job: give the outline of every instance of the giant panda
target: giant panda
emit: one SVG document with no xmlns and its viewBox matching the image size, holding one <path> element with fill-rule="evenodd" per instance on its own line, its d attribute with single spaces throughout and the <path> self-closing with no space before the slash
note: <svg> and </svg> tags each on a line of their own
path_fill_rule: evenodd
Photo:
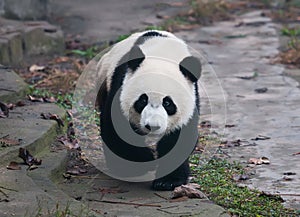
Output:
<svg viewBox="0 0 300 217">
<path fill-rule="evenodd" d="M 181 133 L 185 132 L 186 136 L 181 142 L 183 146 L 190 146 L 189 153 L 190 155 L 197 142 L 198 134 L 199 98 L 198 91 L 198 80 L 201 74 L 201 64 L 199 59 L 192 55 L 186 43 L 171 33 L 164 31 L 151 30 L 133 34 L 126 39 L 114 45 L 99 61 L 97 67 L 98 73 L 103 81 L 98 94 L 100 113 L 100 120 L 101 136 L 106 148 L 104 150 L 109 150 L 119 157 L 132 162 L 143 163 L 162 158 L 168 154 L 177 144 Z M 190 171 L 187 157 L 165 176 L 153 178 L 152 189 L 159 190 L 171 190 L 178 186 L 187 183 Z M 130 168 L 122 168 L 122 163 L 114 163 L 112 158 L 107 157 L 107 164 L 110 169 L 117 168 L 125 173 Z M 156 164 L 156 172 L 162 170 L 167 166 L 172 166 L 173 162 L 168 161 L 168 165 Z M 129 139 L 124 139 L 116 128 L 123 130 Z M 136 143 L 146 143 L 151 141 L 154 146 L 142 146 Z M 138 135 L 137 139 L 130 139 Z"/>
</svg>

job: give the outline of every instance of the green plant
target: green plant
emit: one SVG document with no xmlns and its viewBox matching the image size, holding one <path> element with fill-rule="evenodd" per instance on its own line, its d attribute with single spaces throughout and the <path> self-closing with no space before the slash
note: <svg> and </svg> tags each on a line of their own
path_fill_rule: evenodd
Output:
<svg viewBox="0 0 300 217">
<path fill-rule="evenodd" d="M 196 22 L 198 22 L 205 25 L 211 23 L 216 20 L 226 20 L 230 18 L 230 14 L 228 11 L 228 4 L 223 0 L 214 0 L 210 1 L 206 0 L 191 0 L 190 3 L 192 9 L 191 10 L 190 14 L 187 15 L 192 16 L 198 21 Z"/>
<path fill-rule="evenodd" d="M 300 34 L 300 29 L 284 27 L 281 31 L 281 33 L 282 35 L 290 37 L 290 39 L 288 43 L 288 46 L 293 49 L 298 50 L 300 49 L 300 42 L 299 38 Z"/>
<path fill-rule="evenodd" d="M 38 208 L 34 215 L 28 215 L 28 211 L 25 215 L 27 217 L 27 216 L 42 217 L 82 217 L 91 216 L 89 217 L 95 216 L 89 211 L 88 207 L 86 207 L 82 205 L 81 204 L 78 209 L 77 207 L 75 212 L 74 210 L 74 205 L 72 209 L 70 205 L 70 202 L 69 202 L 65 205 L 62 206 L 60 203 L 56 203 L 55 207 L 51 209 L 50 209 L 48 204 L 46 201 L 46 205 L 42 203 L 39 199 L 37 199 L 38 207 Z"/>
<path fill-rule="evenodd" d="M 157 30 L 161 31 L 165 30 L 162 26 L 152 25 L 153 26 L 148 26 L 143 30 Z"/>
<path fill-rule="evenodd" d="M 74 54 L 85 57 L 89 59 L 92 59 L 98 52 L 98 48 L 96 46 L 92 46 L 92 47 L 85 49 L 87 50 L 81 50 L 77 49 L 70 51 Z"/>
<path fill-rule="evenodd" d="M 265 194 L 257 190 L 252 190 L 246 187 L 239 187 L 233 179 L 234 176 L 245 174 L 243 167 L 237 163 L 231 163 L 226 160 L 213 158 L 206 164 L 201 167 L 197 166 L 201 155 L 195 154 L 190 160 L 193 166 L 191 167 L 194 177 L 195 177 L 194 182 L 198 183 L 201 187 L 201 190 L 207 194 L 209 198 L 229 211 L 233 215 L 247 217 L 253 216 L 257 217 L 262 216 L 278 217 L 285 216 L 298 216 L 295 210 L 285 208 L 282 204 L 282 199 L 278 196 Z"/>
<path fill-rule="evenodd" d="M 56 100 L 56 104 L 65 109 L 71 109 L 71 105 L 73 101 L 73 94 L 69 93 L 62 94 L 61 92 L 55 93 L 51 92 L 45 89 L 40 89 L 33 87 L 35 86 L 30 85 L 28 91 L 27 90 L 27 95 L 31 95 L 37 97 L 47 98 L 54 97 Z"/>
<path fill-rule="evenodd" d="M 129 37 L 131 35 L 129 34 L 126 34 L 122 35 L 118 36 L 118 37 L 115 42 L 116 42 L 116 43 L 121 41 Z"/>
</svg>

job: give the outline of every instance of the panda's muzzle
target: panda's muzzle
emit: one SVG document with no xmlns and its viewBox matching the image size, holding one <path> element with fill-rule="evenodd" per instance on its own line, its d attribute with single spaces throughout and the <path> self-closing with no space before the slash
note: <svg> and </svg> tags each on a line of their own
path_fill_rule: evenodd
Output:
<svg viewBox="0 0 300 217">
<path fill-rule="evenodd" d="M 158 126 L 151 126 L 148 124 L 146 124 L 145 127 L 147 129 L 150 131 L 155 131 L 160 129 L 162 127 Z"/>
</svg>

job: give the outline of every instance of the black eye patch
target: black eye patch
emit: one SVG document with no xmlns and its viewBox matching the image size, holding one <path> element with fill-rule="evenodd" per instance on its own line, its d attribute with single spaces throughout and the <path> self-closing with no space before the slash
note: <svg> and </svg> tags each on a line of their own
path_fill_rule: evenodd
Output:
<svg viewBox="0 0 300 217">
<path fill-rule="evenodd" d="M 163 102 L 162 104 L 168 115 L 170 116 L 175 114 L 177 110 L 177 108 L 172 99 L 168 96 L 164 98 L 163 97 Z"/>
<path fill-rule="evenodd" d="M 134 104 L 134 108 L 137 113 L 141 114 L 143 110 L 146 106 L 148 103 L 148 96 L 146 94 L 142 94 Z"/>
</svg>

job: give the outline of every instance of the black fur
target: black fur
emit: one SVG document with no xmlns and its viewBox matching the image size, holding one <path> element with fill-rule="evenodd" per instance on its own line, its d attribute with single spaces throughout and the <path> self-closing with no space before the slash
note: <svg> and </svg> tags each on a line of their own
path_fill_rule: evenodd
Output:
<svg viewBox="0 0 300 217">
<path fill-rule="evenodd" d="M 140 114 L 141 114 L 143 110 L 148 103 L 148 96 L 146 94 L 142 94 L 139 98 L 134 104 L 133 106 L 136 112 Z"/>
<path fill-rule="evenodd" d="M 156 31 L 152 30 L 153 31 L 149 31 L 143 34 L 141 37 L 158 37 L 158 36 L 162 37 L 164 36 L 160 33 Z"/>
<path fill-rule="evenodd" d="M 137 162 L 145 162 L 155 160 L 152 150 L 148 148 L 135 146 L 126 142 L 118 135 L 113 122 L 113 118 L 117 118 L 118 122 L 117 124 L 124 128 L 128 127 L 128 122 L 122 113 L 120 106 L 120 89 L 123 83 L 126 73 L 134 73 L 142 63 L 145 58 L 143 53 L 138 46 L 134 46 L 128 54 L 124 55 L 113 73 L 112 78 L 111 87 L 109 92 L 105 92 L 105 96 L 100 105 L 101 115 L 100 119 L 101 135 L 104 142 L 104 152 L 108 151 L 108 149 L 120 157 L 127 160 Z M 198 125 L 198 115 L 195 111 L 193 117 L 186 126 L 166 135 L 158 142 L 157 147 L 158 158 L 161 158 L 174 148 L 178 141 L 179 136 L 182 131 L 188 132 L 188 135 L 196 138 L 198 134 L 197 123 Z M 164 177 L 154 180 L 152 184 L 152 188 L 158 190 L 172 190 L 176 187 L 187 182 L 190 171 L 187 158 L 179 167 L 169 174 Z M 180 69 L 185 76 L 193 82 L 197 81 L 200 76 L 201 66 L 193 57 L 186 57 L 180 64 Z M 165 103 L 164 107 L 169 115 L 175 114 L 177 109 L 172 100 L 165 96 Z M 113 171 L 113 170 L 120 171 L 121 169 L 122 165 L 116 164 L 113 159 L 105 155 L 108 168 Z M 137 42 L 142 43 L 149 37 L 164 37 L 159 32 L 151 31 L 144 34 Z M 145 106 L 145 100 L 141 99 L 134 107 L 140 114 Z M 115 113 L 112 116 L 112 108 L 115 99 L 116 103 Z M 198 91 L 196 93 L 196 104 L 198 107 L 199 101 Z M 133 141 L 141 144 L 145 142 L 141 139 L 137 139 Z M 158 165 L 157 171 L 164 167 L 164 165 Z M 134 134 L 135 132 L 131 129 L 127 132 Z M 130 176 L 130 174 L 126 174 L 126 168 L 122 168 L 124 170 L 124 174 Z M 195 90 L 198 90 L 198 85 L 195 83 Z M 187 139 L 181 142 L 183 145 Z"/>
<path fill-rule="evenodd" d="M 169 116 L 173 115 L 177 112 L 177 108 L 172 99 L 168 96 L 166 96 L 163 100 L 163 104 L 162 104 L 164 108 Z"/>
<path fill-rule="evenodd" d="M 170 134 L 166 135 L 158 142 L 157 146 L 158 158 L 162 157 L 172 150 L 175 145 L 183 147 L 185 146 L 185 142 L 188 141 L 194 140 L 194 147 L 197 143 L 198 133 L 197 127 L 198 123 L 198 114 L 195 108 L 193 116 L 187 125 L 183 126 L 182 128 L 170 133 Z M 190 172 L 189 163 L 189 159 L 186 159 L 179 167 L 169 174 L 153 181 L 152 188 L 156 190 L 172 190 L 176 187 L 187 183 Z M 185 135 L 180 141 L 178 136 L 183 136 L 179 133 L 184 133 Z M 159 171 L 161 166 L 162 168 L 166 165 L 158 165 L 157 171 Z M 185 137 L 190 137 L 188 139 Z"/>
<path fill-rule="evenodd" d="M 193 82 L 198 82 L 196 81 L 200 78 L 201 72 L 201 64 L 198 58 L 191 56 L 185 58 L 180 62 L 179 66 L 180 70 L 186 78 Z"/>
<path fill-rule="evenodd" d="M 149 31 L 145 33 L 141 36 L 139 37 L 135 43 L 135 45 L 140 45 L 144 43 L 149 39 L 153 37 L 168 37 L 164 35 L 163 35 L 160 33 L 156 31 L 152 30 L 153 31 Z"/>
<path fill-rule="evenodd" d="M 129 52 L 127 55 L 128 56 L 127 63 L 128 67 L 133 71 L 137 71 L 136 70 L 144 60 L 145 58 L 144 54 L 138 46 L 134 46 Z"/>
<path fill-rule="evenodd" d="M 197 110 L 198 115 L 200 115 L 200 102 L 199 91 L 198 84 L 196 81 L 194 84 L 195 89 L 196 101 L 195 102 Z"/>
</svg>

